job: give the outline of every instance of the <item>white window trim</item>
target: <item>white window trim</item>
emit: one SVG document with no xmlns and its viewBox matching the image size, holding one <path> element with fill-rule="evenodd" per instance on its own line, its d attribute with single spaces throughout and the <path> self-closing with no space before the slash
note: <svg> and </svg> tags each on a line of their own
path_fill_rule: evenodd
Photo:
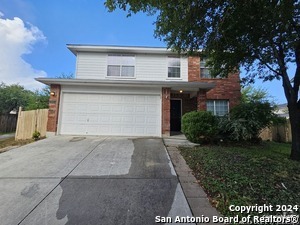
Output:
<svg viewBox="0 0 300 225">
<path fill-rule="evenodd" d="M 167 56 L 166 61 L 166 80 L 182 80 L 182 66 L 181 57 L 179 56 Z M 169 77 L 168 75 L 169 61 L 168 62 L 169 58 L 178 58 L 180 63 L 179 70 L 180 68 L 180 77 Z M 175 67 L 173 68 L 177 68 L 179 67 Z"/>
<path fill-rule="evenodd" d="M 203 58 L 200 58 L 200 66 L 199 64 L 200 68 L 200 74 L 199 75 L 201 79 L 213 79 L 210 74 L 210 77 L 202 77 L 201 69 L 202 71 L 202 69 L 206 69 L 210 70 L 210 67 L 205 66 L 201 66 L 201 62 L 202 60 L 206 63 L 205 57 L 201 57 Z"/>
<path fill-rule="evenodd" d="M 199 64 L 200 70 L 200 74 L 199 75 L 200 79 L 224 79 L 221 77 L 217 77 L 219 76 L 216 77 L 212 77 L 210 74 L 210 77 L 202 77 L 201 69 L 206 69 L 210 70 L 212 68 L 207 66 L 201 67 L 201 57 L 200 59 L 200 66 Z M 205 57 L 204 58 L 205 60 Z"/>
<path fill-rule="evenodd" d="M 132 54 L 112 53 L 111 54 L 107 54 L 106 69 L 106 73 L 105 78 L 108 79 L 136 79 L 136 55 Z M 131 77 L 121 76 L 121 73 L 120 76 L 108 76 L 108 65 L 109 67 L 108 61 L 108 57 L 111 56 L 133 56 L 135 58 L 134 69 L 134 76 Z M 121 65 L 120 65 L 121 67 L 123 66 Z"/>
<path fill-rule="evenodd" d="M 216 113 L 216 101 L 219 101 L 217 100 L 222 101 L 227 101 L 227 108 L 228 110 L 227 112 L 228 114 L 230 110 L 229 105 L 229 100 L 227 99 L 212 99 L 214 100 L 210 99 L 205 100 L 208 101 L 213 101 L 213 106 L 214 108 L 213 115 L 218 116 Z M 207 105 L 207 102 L 206 103 Z"/>
</svg>

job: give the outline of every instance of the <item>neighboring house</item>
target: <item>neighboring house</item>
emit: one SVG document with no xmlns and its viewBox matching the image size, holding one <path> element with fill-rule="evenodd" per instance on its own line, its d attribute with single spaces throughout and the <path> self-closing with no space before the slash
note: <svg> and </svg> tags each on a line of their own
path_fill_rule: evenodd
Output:
<svg viewBox="0 0 300 225">
<path fill-rule="evenodd" d="M 35 79 L 41 82 L 51 86 L 51 94 L 49 104 L 49 113 L 47 130 L 53 134 L 84 135 L 112 135 L 135 136 L 168 136 L 173 131 L 181 131 L 181 115 L 194 110 L 207 110 L 221 116 L 228 112 L 230 108 L 239 103 L 240 97 L 240 83 L 239 74 L 233 74 L 223 79 L 212 79 L 209 75 L 209 70 L 199 57 L 189 57 L 175 53 L 165 48 L 143 47 L 102 46 L 82 45 L 68 45 L 69 50 L 77 57 L 75 79 L 63 79 L 41 78 Z"/>
<path fill-rule="evenodd" d="M 276 114 L 281 117 L 287 118 L 288 119 L 289 117 L 287 103 L 283 104 L 280 104 L 276 106 L 275 114 Z"/>
</svg>

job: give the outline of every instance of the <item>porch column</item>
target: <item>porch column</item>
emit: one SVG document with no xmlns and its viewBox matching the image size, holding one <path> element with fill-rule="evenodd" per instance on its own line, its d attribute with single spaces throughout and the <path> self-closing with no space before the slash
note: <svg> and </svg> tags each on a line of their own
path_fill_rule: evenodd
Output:
<svg viewBox="0 0 300 225">
<path fill-rule="evenodd" d="M 170 99 L 171 89 L 169 88 L 162 88 L 162 135 L 169 136 L 170 136 Z"/>
<path fill-rule="evenodd" d="M 48 113 L 47 132 L 47 136 L 55 135 L 57 131 L 58 117 L 60 96 L 61 86 L 59 85 L 52 84 L 50 90 L 49 109 Z M 52 92 L 52 96 L 51 94 Z"/>
<path fill-rule="evenodd" d="M 197 94 L 197 110 L 200 111 L 206 111 L 206 94 L 207 90 L 200 89 Z"/>
</svg>

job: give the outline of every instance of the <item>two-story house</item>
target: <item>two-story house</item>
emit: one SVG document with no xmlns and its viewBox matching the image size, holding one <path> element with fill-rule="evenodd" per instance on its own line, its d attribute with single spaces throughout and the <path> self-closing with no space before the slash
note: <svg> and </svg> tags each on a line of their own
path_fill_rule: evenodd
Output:
<svg viewBox="0 0 300 225">
<path fill-rule="evenodd" d="M 49 102 L 49 111 L 47 131 L 51 134 L 72 135 L 109 135 L 132 136 L 155 136 L 170 135 L 171 132 L 180 131 L 181 127 L 181 116 L 187 112 L 195 110 L 207 110 L 221 116 L 227 113 L 229 109 L 238 103 L 240 98 L 240 91 L 239 74 L 232 74 L 228 78 L 218 79 L 210 78 L 209 69 L 205 67 L 205 61 L 197 57 L 188 57 L 184 55 L 180 55 L 165 48 L 145 47 L 102 46 L 84 45 L 68 45 L 69 50 L 76 56 L 76 66 L 75 79 L 36 78 L 38 81 L 51 86 L 51 94 Z"/>
</svg>

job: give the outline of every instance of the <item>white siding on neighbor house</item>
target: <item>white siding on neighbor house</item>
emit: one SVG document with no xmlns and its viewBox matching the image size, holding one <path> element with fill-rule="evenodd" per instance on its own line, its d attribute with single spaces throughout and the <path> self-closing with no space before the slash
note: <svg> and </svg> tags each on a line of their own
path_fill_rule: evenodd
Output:
<svg viewBox="0 0 300 225">
<path fill-rule="evenodd" d="M 135 54 L 135 78 L 126 78 L 128 79 L 145 80 L 162 81 L 167 80 L 171 80 L 188 81 L 188 61 L 187 57 L 181 57 L 181 78 L 177 78 L 173 79 L 168 77 L 168 67 L 167 69 L 168 61 L 168 55 L 148 54 Z M 107 77 L 107 53 L 98 53 L 78 52 L 77 59 L 76 78 L 81 79 L 119 79 L 113 77 Z M 121 79 L 127 79 L 122 77 Z"/>
</svg>

